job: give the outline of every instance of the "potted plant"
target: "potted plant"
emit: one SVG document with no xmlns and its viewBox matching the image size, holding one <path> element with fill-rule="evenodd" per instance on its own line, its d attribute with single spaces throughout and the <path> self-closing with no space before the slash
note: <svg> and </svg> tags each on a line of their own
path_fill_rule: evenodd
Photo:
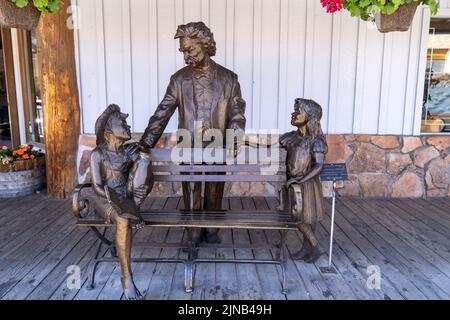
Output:
<svg viewBox="0 0 450 320">
<path fill-rule="evenodd" d="M 60 7 L 60 0 L 0 0 L 0 25 L 11 28 L 21 28 L 29 30 L 36 28 L 41 14 L 57 12 Z"/>
<path fill-rule="evenodd" d="M 321 0 L 322 6 L 326 8 L 327 12 L 332 13 L 340 10 L 343 8 L 349 11 L 352 16 L 359 17 L 363 20 L 368 21 L 375 21 L 379 32 L 408 31 L 411 24 L 418 5 L 423 4 L 429 6 L 432 15 L 436 14 L 439 8 L 438 0 Z"/>
<path fill-rule="evenodd" d="M 30 145 L 27 145 L 11 149 L 6 146 L 0 147 L 0 198 L 10 198 L 29 195 L 42 188 L 45 176 L 45 162 L 43 154 L 37 149 Z"/>
</svg>

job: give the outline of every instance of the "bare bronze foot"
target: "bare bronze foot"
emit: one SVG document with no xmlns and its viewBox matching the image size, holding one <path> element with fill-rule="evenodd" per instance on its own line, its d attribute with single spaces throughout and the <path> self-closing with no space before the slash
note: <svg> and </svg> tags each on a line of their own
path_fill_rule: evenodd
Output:
<svg viewBox="0 0 450 320">
<path fill-rule="evenodd" d="M 310 252 L 304 259 L 305 262 L 310 263 L 315 263 L 320 257 L 323 253 L 319 246 L 318 245 L 314 247 L 312 247 Z"/>
<path fill-rule="evenodd" d="M 301 249 L 301 250 L 296 253 L 293 254 L 292 257 L 293 260 L 304 260 L 306 256 L 310 254 L 311 250 L 311 246 L 309 242 L 305 240 Z"/>
<path fill-rule="evenodd" d="M 143 297 L 139 290 L 137 288 L 132 280 L 128 280 L 126 284 L 123 285 L 125 299 L 128 300 L 143 300 Z"/>
</svg>

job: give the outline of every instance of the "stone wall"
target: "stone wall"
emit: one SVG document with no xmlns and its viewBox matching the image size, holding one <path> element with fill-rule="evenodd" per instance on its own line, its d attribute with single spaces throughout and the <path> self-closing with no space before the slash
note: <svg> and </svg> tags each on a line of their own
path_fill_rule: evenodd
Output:
<svg viewBox="0 0 450 320">
<path fill-rule="evenodd" d="M 329 163 L 346 163 L 349 171 L 349 180 L 339 187 L 338 193 L 343 196 L 374 197 L 439 197 L 450 196 L 450 136 L 424 136 L 420 137 L 404 136 L 339 135 L 327 135 L 329 151 L 325 160 Z M 267 183 L 235 183 L 226 185 L 226 195 L 238 195 L 242 196 L 253 195 L 275 195 L 279 186 Z M 90 151 L 95 145 L 95 137 L 84 135 L 80 137 L 80 143 L 78 155 L 79 167 L 79 182 L 89 181 L 89 159 Z M 162 183 L 156 185 L 152 193 L 156 195 L 162 195 L 181 194 L 179 183 Z M 176 143 L 167 135 L 158 142 L 158 147 L 172 146 Z M 330 196 L 331 190 L 331 183 L 323 183 L 325 196 Z M 135 138 L 139 138 L 138 134 Z"/>
</svg>

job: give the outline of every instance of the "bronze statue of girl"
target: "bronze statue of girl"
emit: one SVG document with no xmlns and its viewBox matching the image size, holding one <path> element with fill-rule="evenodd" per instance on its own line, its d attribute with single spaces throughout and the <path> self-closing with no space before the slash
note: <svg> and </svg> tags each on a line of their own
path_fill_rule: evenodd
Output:
<svg viewBox="0 0 450 320">
<path fill-rule="evenodd" d="M 321 128 L 320 122 L 322 115 L 322 110 L 319 104 L 314 101 L 305 99 L 295 99 L 295 109 L 292 115 L 291 124 L 299 129 L 282 135 L 280 139 L 280 144 L 287 149 L 287 165 L 288 181 L 287 185 L 291 198 L 301 194 L 301 208 L 293 207 L 293 212 L 296 216 L 299 222 L 299 229 L 303 235 L 303 246 L 301 250 L 293 255 L 294 260 L 302 260 L 311 263 L 316 261 L 322 253 L 316 237 L 314 233 L 318 222 L 322 220 L 324 212 L 323 197 L 322 187 L 319 179 L 319 175 L 323 167 L 325 155 L 327 151 L 327 144 Z"/>
<path fill-rule="evenodd" d="M 139 213 L 140 206 L 150 192 L 153 185 L 153 178 L 151 168 L 150 154 L 140 150 L 138 143 L 124 143 L 131 139 L 131 131 L 126 121 L 128 114 L 122 113 L 117 105 L 110 105 L 97 120 L 95 126 L 97 145 L 91 155 L 90 163 L 93 187 L 96 194 L 99 198 L 96 204 L 96 212 L 101 215 L 109 222 L 114 222 L 116 226 L 115 242 L 121 270 L 121 280 L 125 298 L 133 300 L 143 298 L 134 283 L 131 270 L 132 228 L 139 228 L 143 226 L 143 221 Z"/>
</svg>

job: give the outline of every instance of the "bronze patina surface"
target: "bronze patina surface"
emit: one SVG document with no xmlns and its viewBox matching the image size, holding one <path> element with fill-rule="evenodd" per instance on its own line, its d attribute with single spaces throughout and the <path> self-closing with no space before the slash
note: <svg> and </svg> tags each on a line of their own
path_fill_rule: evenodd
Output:
<svg viewBox="0 0 450 320">
<path fill-rule="evenodd" d="M 292 205 L 292 211 L 296 216 L 299 223 L 299 229 L 303 234 L 304 241 L 302 249 L 292 257 L 295 259 L 304 260 L 307 262 L 314 262 L 319 258 L 322 253 L 316 237 L 314 233 L 318 222 L 322 219 L 324 212 L 323 197 L 322 188 L 319 177 L 321 171 L 323 167 L 325 155 L 327 151 L 327 144 L 321 128 L 320 122 L 322 115 L 322 109 L 319 104 L 314 101 L 305 99 L 296 99 L 295 104 L 295 109 L 292 115 L 291 124 L 297 128 L 297 130 L 284 134 L 280 139 L 280 144 L 287 149 L 287 161 L 286 159 L 288 181 L 287 184 Z"/>
<path fill-rule="evenodd" d="M 183 53 L 186 66 L 172 75 L 166 94 L 151 118 L 140 143 L 148 148 L 154 147 L 162 134 L 173 114 L 178 110 L 179 120 L 178 128 L 187 130 L 191 135 L 191 146 L 195 136 L 202 135 L 210 129 L 218 130 L 225 138 L 227 129 L 244 130 L 246 121 L 245 116 L 245 102 L 242 98 L 240 86 L 237 75 L 231 71 L 218 64 L 211 59 L 216 53 L 216 44 L 213 33 L 203 22 L 194 22 L 178 26 L 175 39 L 179 39 L 180 46 L 179 51 Z M 217 210 L 221 208 L 224 189 L 224 182 L 206 182 L 203 204 L 201 194 L 201 183 L 189 183 L 183 182 L 182 187 L 185 207 L 193 209 Z M 203 235 L 198 235 L 199 239 L 203 238 L 208 242 L 221 242 L 216 230 L 203 230 Z M 210 141 L 202 144 L 204 148 Z M 183 147 L 187 147 L 186 140 Z"/>
<path fill-rule="evenodd" d="M 147 152 L 140 150 L 137 143 L 124 143 L 131 139 L 131 131 L 125 119 L 129 116 L 121 112 L 117 105 L 110 105 L 97 120 L 95 128 L 97 139 L 97 146 L 92 153 L 90 162 L 93 188 L 99 199 L 96 204 L 96 212 L 104 217 L 106 221 L 113 222 L 116 226 L 115 242 L 121 269 L 121 281 L 126 299 L 140 299 L 141 295 L 134 283 L 130 265 L 132 241 L 132 228 L 139 228 L 143 226 L 143 221 L 139 212 L 139 208 L 151 190 L 153 183 L 150 156 Z"/>
</svg>

